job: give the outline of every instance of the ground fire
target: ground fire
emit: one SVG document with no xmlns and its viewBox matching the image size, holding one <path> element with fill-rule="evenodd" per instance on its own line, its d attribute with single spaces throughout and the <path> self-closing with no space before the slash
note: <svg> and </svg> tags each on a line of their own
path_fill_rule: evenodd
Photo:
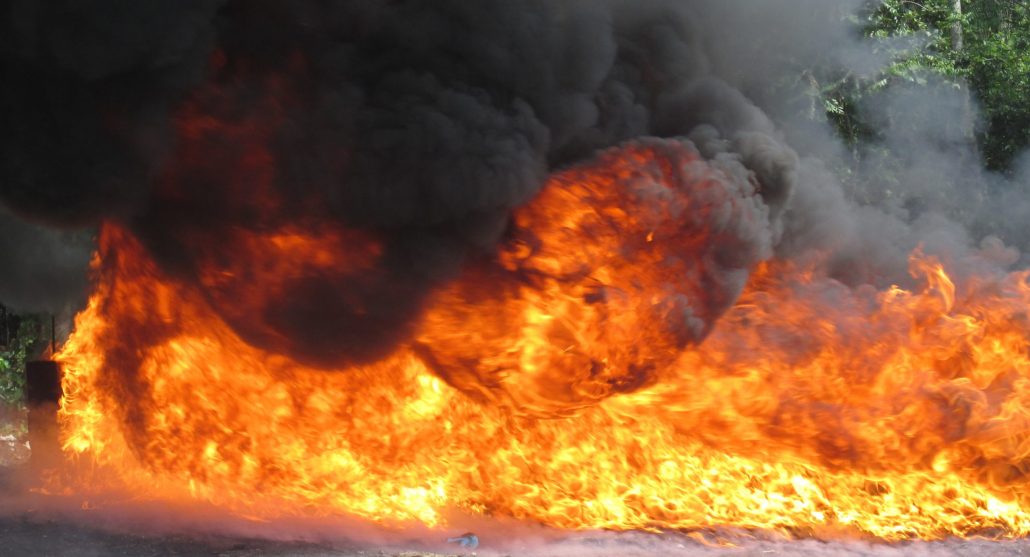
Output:
<svg viewBox="0 0 1030 557">
<path fill-rule="evenodd" d="M 0 154 L 0 254 L 13 272 L 0 273 L 2 303 L 41 312 L 78 311 L 73 330 L 53 356 L 62 369 L 59 462 L 41 473 L 38 491 L 81 499 L 86 510 L 132 500 L 195 504 L 258 522 L 304 518 L 434 534 L 474 550 L 482 533 L 467 522 L 542 525 L 550 530 L 609 530 L 891 540 L 1030 536 L 1030 280 L 1026 197 L 1030 163 L 1003 175 L 981 169 L 966 90 L 946 79 L 913 97 L 897 79 L 899 41 L 863 36 L 855 22 L 873 6 L 860 0 L 762 2 L 723 0 L 197 0 L 175 3 L 137 1 L 113 3 L 19 3 L 1 18 L 4 123 L 11 137 Z M 837 98 L 852 80 L 871 80 L 861 108 Z M 842 139 L 845 112 L 861 111 L 850 140 Z"/>
<path fill-rule="evenodd" d="M 515 214 L 512 234 L 490 263 L 470 264 L 467 271 L 433 293 L 410 338 L 377 361 L 329 372 L 247 343 L 217 315 L 203 292 L 158 270 L 139 241 L 117 224 L 105 224 L 94 266 L 98 288 L 58 357 L 64 367 L 63 441 L 74 468 L 68 488 L 121 487 L 145 497 L 205 500 L 257 519 L 286 515 L 354 515 L 394 526 L 412 521 L 443 527 L 453 512 L 505 516 L 571 529 L 691 529 L 722 526 L 779 530 L 795 535 L 871 535 L 886 539 L 978 534 L 1016 536 L 1030 531 L 1024 480 L 1028 438 L 1027 273 L 972 275 L 957 285 L 936 258 L 913 252 L 910 270 L 919 288 L 851 289 L 819 272 L 820 264 L 744 261 L 737 274 L 755 269 L 742 293 L 715 289 L 706 268 L 727 231 L 716 224 L 754 217 L 740 208 L 755 191 L 728 192 L 725 180 L 684 143 L 660 142 L 610 152 L 592 163 L 554 176 L 537 199 Z M 373 248 L 336 260 L 341 235 L 286 228 L 249 240 L 262 249 L 238 252 L 260 276 L 286 252 L 302 264 L 338 270 L 376 256 Z M 537 219 L 544 223 L 530 247 L 527 232 Z"/>
</svg>

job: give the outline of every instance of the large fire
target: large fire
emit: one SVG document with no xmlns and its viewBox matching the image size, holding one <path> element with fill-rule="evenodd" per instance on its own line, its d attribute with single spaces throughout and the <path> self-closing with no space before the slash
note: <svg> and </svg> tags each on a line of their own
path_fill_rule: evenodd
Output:
<svg viewBox="0 0 1030 557">
<path fill-rule="evenodd" d="M 1030 534 L 1030 493 L 1025 489 L 1030 449 L 1030 290 L 1025 273 L 950 278 L 942 262 L 918 252 L 910 260 L 917 289 L 850 288 L 824 275 L 819 266 L 761 260 L 767 247 L 737 242 L 762 214 L 751 209 L 758 191 L 733 191 L 724 175 L 684 143 L 657 140 L 619 148 L 584 166 L 557 173 L 533 202 L 517 211 L 501 248 L 433 291 L 407 337 L 389 352 L 334 370 L 290 357 L 290 341 L 257 323 L 294 276 L 313 273 L 357 278 L 383 254 L 377 238 L 337 227 L 290 223 L 233 235 L 231 260 L 200 252 L 199 284 L 162 271 L 140 241 L 115 222 L 103 226 L 95 266 L 97 288 L 58 358 L 64 366 L 63 443 L 71 465 L 66 487 L 79 490 L 118 487 L 144 497 L 206 501 L 256 519 L 286 515 L 355 516 L 389 525 L 417 522 L 441 528 L 457 513 L 511 517 L 568 529 L 692 529 L 722 526 L 771 530 L 799 536 L 870 535 L 885 539 Z M 252 153 L 243 162 L 258 169 L 264 163 Z M 255 135 L 244 126 L 239 140 Z"/>
</svg>

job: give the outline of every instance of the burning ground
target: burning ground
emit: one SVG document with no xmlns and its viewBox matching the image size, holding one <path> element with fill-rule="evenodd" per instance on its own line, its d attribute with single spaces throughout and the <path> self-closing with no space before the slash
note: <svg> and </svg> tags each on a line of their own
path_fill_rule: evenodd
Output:
<svg viewBox="0 0 1030 557">
<path fill-rule="evenodd" d="M 67 468 L 49 474 L 45 491 L 91 498 L 126 492 L 151 501 L 200 501 L 257 521 L 299 516 L 360 518 L 390 528 L 444 529 L 486 516 L 572 530 L 684 530 L 735 528 L 799 537 L 945 538 L 951 536 L 1020 537 L 1030 532 L 1027 472 L 1030 284 L 1020 266 L 1019 197 L 973 202 L 958 189 L 916 205 L 863 204 L 826 169 L 839 154 L 828 132 L 784 118 L 754 86 L 773 77 L 776 57 L 830 56 L 843 65 L 877 61 L 829 23 L 853 2 L 711 2 L 441 1 L 429 2 L 188 2 L 172 9 L 141 2 L 95 6 L 15 2 L 5 18 L 4 72 L 20 79 L 0 94 L 16 140 L 2 151 L 0 198 L 31 225 L 5 218 L 64 266 L 31 260 L 21 248 L 5 254 L 14 264 L 64 276 L 83 261 L 81 244 L 38 227 L 96 227 L 90 295 L 57 359 L 66 373 L 60 417 Z M 929 176 L 1003 181 L 949 156 L 955 143 L 891 137 L 917 145 L 907 171 L 915 194 Z M 14 273 L 0 291 L 25 307 L 67 303 L 80 291 L 72 276 L 47 294 Z M 750 32 L 759 50 L 733 40 Z"/>
</svg>

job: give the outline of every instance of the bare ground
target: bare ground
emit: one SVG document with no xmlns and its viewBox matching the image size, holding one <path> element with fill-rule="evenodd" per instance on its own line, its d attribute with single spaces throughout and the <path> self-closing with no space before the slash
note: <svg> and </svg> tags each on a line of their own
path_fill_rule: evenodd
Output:
<svg viewBox="0 0 1030 557">
<path fill-rule="evenodd" d="M 13 513 L 9 507 L 6 513 L 0 512 L 0 557 L 206 556 L 211 557 L 433 557 L 472 555 L 476 553 L 418 540 L 363 542 L 345 539 L 346 532 L 340 532 L 331 539 L 293 541 L 273 538 L 282 536 L 243 535 L 172 529 L 164 532 L 141 533 L 132 531 L 119 519 L 111 521 L 102 514 L 88 513 L 78 516 L 28 509 Z M 1012 557 L 1030 554 L 1030 540 L 1001 541 L 979 540 L 957 540 L 892 544 L 857 542 L 828 542 L 813 540 L 734 540 L 732 547 L 711 547 L 711 540 L 688 536 L 598 532 L 573 534 L 529 541 L 506 539 L 503 533 L 482 537 L 482 544 L 477 550 L 479 556 L 542 557 L 649 557 L 656 556 L 799 557 Z"/>
<path fill-rule="evenodd" d="M 441 535 L 422 533 L 407 537 L 393 533 L 369 536 L 368 527 L 338 527 L 328 536 L 324 525 L 308 530 L 295 524 L 285 530 L 271 525 L 240 529 L 208 518 L 202 513 L 154 506 L 124 509 L 113 512 L 80 509 L 78 503 L 65 504 L 55 498 L 26 494 L 13 479 L 28 459 L 24 428 L 8 427 L 0 432 L 0 557 L 99 557 L 114 556 L 167 557 L 176 556 L 234 557 L 439 557 L 477 554 L 445 543 Z M 834 542 L 807 540 L 759 539 L 676 534 L 660 535 L 637 533 L 556 533 L 524 535 L 506 527 L 494 525 L 489 532 L 479 532 L 482 544 L 476 551 L 479 556 L 542 557 L 646 557 L 671 556 L 788 557 L 1010 557 L 1030 555 L 1030 541 L 955 540 L 890 544 L 852 541 Z"/>
<path fill-rule="evenodd" d="M 460 554 L 444 554 L 415 549 L 369 547 L 338 542 L 328 543 L 287 542 L 252 538 L 248 539 L 190 534 L 148 536 L 108 532 L 61 521 L 39 520 L 29 517 L 0 518 L 0 555 L 7 557 L 205 556 L 212 557 L 388 557 L 435 557 Z M 712 555 L 770 557 L 855 557 L 864 556 L 887 557 L 917 556 L 938 557 L 965 556 L 1004 557 L 1030 555 L 1030 542 L 994 542 L 981 540 L 885 545 L 807 541 L 744 544 L 734 548 L 712 549 L 683 539 L 677 544 L 666 539 L 643 542 L 632 535 L 622 542 L 618 536 L 599 536 L 595 539 L 582 538 L 524 550 L 499 552 L 486 548 L 479 551 L 479 555 L 531 555 L 543 557 L 584 557 L 589 555 L 612 556 Z"/>
</svg>

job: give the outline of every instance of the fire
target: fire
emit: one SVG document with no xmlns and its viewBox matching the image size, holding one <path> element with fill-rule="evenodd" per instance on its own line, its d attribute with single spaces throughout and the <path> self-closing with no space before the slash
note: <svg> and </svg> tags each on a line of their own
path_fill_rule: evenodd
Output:
<svg viewBox="0 0 1030 557">
<path fill-rule="evenodd" d="M 243 337 L 232 322 L 249 320 L 291 276 L 311 272 L 356 276 L 383 254 L 376 238 L 337 228 L 291 225 L 236 236 L 233 246 L 242 259 L 226 262 L 201 255 L 200 287 L 161 270 L 139 240 L 118 224 L 105 224 L 96 261 L 97 288 L 58 358 L 64 366 L 63 443 L 71 465 L 68 487 L 81 491 L 114 486 L 148 498 L 201 500 L 259 519 L 286 515 L 357 516 L 391 526 L 414 522 L 441 528 L 456 514 L 504 516 L 570 529 L 696 529 L 722 526 L 779 531 L 796 536 L 869 535 L 889 540 L 974 535 L 1017 536 L 1030 533 L 1030 493 L 1024 487 L 1030 464 L 1030 370 L 1027 273 L 952 278 L 939 260 L 918 252 L 910 260 L 918 288 L 849 288 L 812 268 L 774 260 L 754 267 L 769 247 L 748 243 L 751 228 L 764 225 L 754 185 L 737 183 L 684 144 L 655 141 L 603 154 L 597 163 L 556 174 L 538 198 L 514 214 L 511 233 L 498 253 L 467 265 L 461 276 L 435 290 L 408 339 L 380 358 L 332 370 L 291 357 L 272 331 Z M 228 300 L 240 308 L 227 318 L 211 308 Z"/>
<path fill-rule="evenodd" d="M 736 183 L 724 172 L 704 162 L 690 146 L 676 141 L 651 140 L 609 151 L 592 164 L 557 174 L 534 202 L 515 213 L 510 237 L 494 264 L 474 266 L 437 296 L 416 336 L 416 349 L 439 375 L 474 398 L 511 406 L 520 413 L 541 416 L 564 415 L 616 394 L 637 391 L 673 364 L 684 347 L 704 339 L 715 321 L 739 295 L 750 266 L 763 254 L 760 229 L 768 223 L 752 182 Z"/>
</svg>

